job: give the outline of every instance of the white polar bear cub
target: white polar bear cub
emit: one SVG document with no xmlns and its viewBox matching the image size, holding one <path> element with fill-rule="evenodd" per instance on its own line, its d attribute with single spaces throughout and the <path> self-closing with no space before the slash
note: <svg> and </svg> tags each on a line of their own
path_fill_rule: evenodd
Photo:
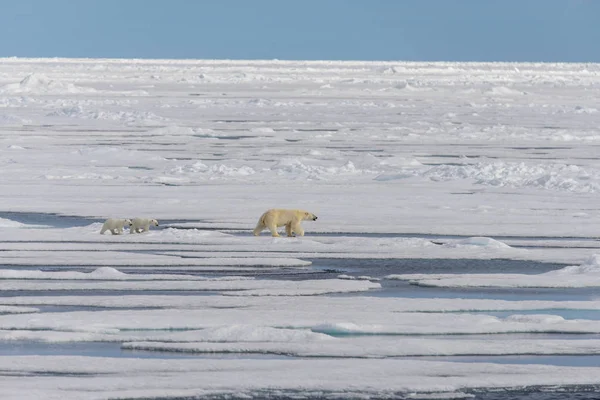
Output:
<svg viewBox="0 0 600 400">
<path fill-rule="evenodd" d="M 128 219 L 116 219 L 110 218 L 105 221 L 103 225 L 100 233 L 103 234 L 108 230 L 114 235 L 123 234 L 123 230 L 126 225 L 131 225 L 132 221 Z"/>
<path fill-rule="evenodd" d="M 277 231 L 277 227 L 285 226 L 287 236 L 291 237 L 293 232 L 302 237 L 305 233 L 300 224 L 304 220 L 313 221 L 317 220 L 317 216 L 309 212 L 302 210 L 274 209 L 270 209 L 261 216 L 253 232 L 254 236 L 260 235 L 261 231 L 268 227 L 273 237 L 278 237 L 280 236 Z"/>
<path fill-rule="evenodd" d="M 130 228 L 130 232 L 131 234 L 136 233 L 142 233 L 150 230 L 150 225 L 159 226 L 158 221 L 155 219 L 139 218 L 133 218 L 132 221 Z"/>
</svg>

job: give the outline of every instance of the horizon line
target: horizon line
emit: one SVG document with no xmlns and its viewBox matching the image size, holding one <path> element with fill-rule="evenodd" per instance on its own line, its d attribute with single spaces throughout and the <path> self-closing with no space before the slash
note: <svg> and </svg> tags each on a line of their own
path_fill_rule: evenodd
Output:
<svg viewBox="0 0 600 400">
<path fill-rule="evenodd" d="M 367 64 L 395 63 L 416 64 L 427 63 L 448 64 L 452 63 L 457 64 L 600 64 L 600 62 L 588 61 L 503 61 L 499 60 L 495 61 L 481 61 L 471 60 L 467 61 L 451 60 L 373 60 L 347 59 L 282 59 L 274 58 L 270 59 L 256 58 L 179 58 L 125 57 L 80 57 L 46 56 L 35 57 L 29 56 L 0 56 L 0 61 L 32 61 L 36 60 L 51 61 L 88 61 L 103 60 L 106 62 L 120 62 L 127 61 L 150 62 L 217 62 L 250 63 L 254 62 L 261 63 L 271 62 L 274 63 L 312 63 L 316 64 L 323 63 L 360 63 Z"/>
</svg>

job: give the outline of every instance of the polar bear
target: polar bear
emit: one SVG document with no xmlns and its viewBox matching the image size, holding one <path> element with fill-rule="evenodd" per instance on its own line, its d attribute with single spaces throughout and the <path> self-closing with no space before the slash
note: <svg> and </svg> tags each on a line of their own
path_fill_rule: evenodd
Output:
<svg viewBox="0 0 600 400">
<path fill-rule="evenodd" d="M 102 235 L 108 230 L 114 235 L 123 234 L 123 230 L 126 225 L 131 225 L 132 221 L 128 219 L 118 219 L 108 218 L 104 223 L 100 232 Z"/>
<path fill-rule="evenodd" d="M 132 221 L 130 228 L 130 232 L 131 234 L 136 233 L 142 233 L 150 230 L 150 225 L 159 226 L 159 222 L 155 219 L 139 218 L 133 218 Z"/>
<path fill-rule="evenodd" d="M 302 210 L 278 209 L 270 209 L 261 216 L 253 232 L 254 236 L 258 236 L 265 228 L 269 229 L 273 237 L 278 237 L 280 236 L 277 231 L 277 227 L 285 226 L 287 236 L 291 237 L 293 232 L 294 233 L 299 236 L 304 236 L 304 231 L 299 223 L 304 220 L 313 221 L 317 220 L 317 216 L 309 212 Z"/>
</svg>

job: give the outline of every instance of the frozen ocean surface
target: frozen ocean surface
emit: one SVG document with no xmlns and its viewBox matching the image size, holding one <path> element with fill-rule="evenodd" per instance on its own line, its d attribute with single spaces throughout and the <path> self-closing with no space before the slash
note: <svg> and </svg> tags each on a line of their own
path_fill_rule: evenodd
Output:
<svg viewBox="0 0 600 400">
<path fill-rule="evenodd" d="M 595 64 L 485 63 L 56 59 L 4 58 L 0 64 L 0 391 L 3 399 L 309 399 L 597 399 L 600 395 L 600 111 L 600 66 Z M 304 223 L 304 237 L 251 236 L 259 216 L 268 208 L 306 209 L 320 217 Z M 99 235 L 105 218 L 157 218 L 160 225 L 143 234 Z"/>
</svg>

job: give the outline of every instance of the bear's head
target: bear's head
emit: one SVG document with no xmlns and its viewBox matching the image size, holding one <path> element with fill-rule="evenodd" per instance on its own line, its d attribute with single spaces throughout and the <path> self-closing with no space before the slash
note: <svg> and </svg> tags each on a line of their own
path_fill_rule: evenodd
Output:
<svg viewBox="0 0 600 400">
<path fill-rule="evenodd" d="M 150 222 L 152 224 L 155 226 L 159 226 L 158 221 L 155 219 L 151 219 Z"/>
<path fill-rule="evenodd" d="M 124 225 L 127 226 L 131 225 L 132 223 L 133 222 L 129 219 L 125 219 Z"/>
<path fill-rule="evenodd" d="M 313 214 L 308 212 L 304 212 L 303 220 L 313 221 L 317 220 L 318 217 L 317 216 Z"/>
</svg>

